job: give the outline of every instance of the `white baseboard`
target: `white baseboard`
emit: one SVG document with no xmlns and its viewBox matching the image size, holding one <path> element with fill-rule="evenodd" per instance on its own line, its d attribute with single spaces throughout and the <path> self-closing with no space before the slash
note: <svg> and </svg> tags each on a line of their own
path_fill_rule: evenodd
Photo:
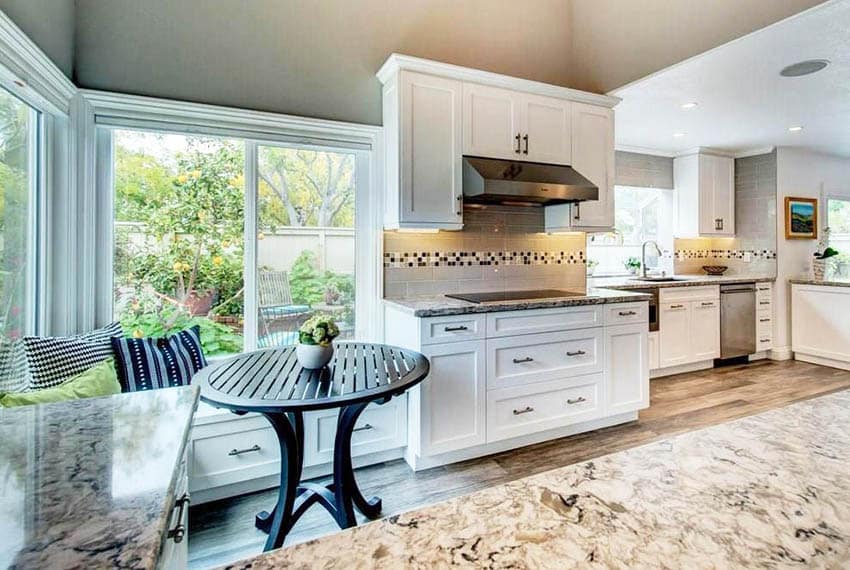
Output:
<svg viewBox="0 0 850 570">
<path fill-rule="evenodd" d="M 771 349 L 768 353 L 768 357 L 772 360 L 779 361 L 788 360 L 792 359 L 793 355 L 790 345 L 783 347 L 775 347 Z"/>
<path fill-rule="evenodd" d="M 425 457 L 418 456 L 408 450 L 405 455 L 405 459 L 414 471 L 418 471 L 457 462 L 502 452 L 513 449 L 611 426 L 637 420 L 639 412 L 635 411 L 572 425 L 515 438 L 433 456 Z"/>
<path fill-rule="evenodd" d="M 755 361 L 767 359 L 769 355 L 768 356 L 768 351 L 762 351 L 749 355 L 748 359 L 750 362 Z"/>
<path fill-rule="evenodd" d="M 691 372 L 713 368 L 714 364 L 714 360 L 707 360 L 698 362 L 650 370 L 650 379 Z"/>
<path fill-rule="evenodd" d="M 817 356 L 796 352 L 794 354 L 794 359 L 801 361 L 825 366 L 845 370 L 850 370 L 850 362 Z"/>
</svg>

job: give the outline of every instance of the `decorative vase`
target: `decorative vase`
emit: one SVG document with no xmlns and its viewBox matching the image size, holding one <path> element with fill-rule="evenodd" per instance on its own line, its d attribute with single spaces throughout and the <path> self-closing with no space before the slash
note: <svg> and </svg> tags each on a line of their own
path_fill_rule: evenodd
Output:
<svg viewBox="0 0 850 570">
<path fill-rule="evenodd" d="M 814 280 L 819 281 L 823 281 L 825 276 L 827 264 L 827 260 L 818 259 L 814 259 L 812 263 L 813 274 Z"/>
<path fill-rule="evenodd" d="M 327 365 L 333 357 L 334 349 L 332 344 L 324 345 L 309 345 L 300 343 L 296 345 L 296 355 L 299 362 L 304 369 L 318 369 Z"/>
</svg>

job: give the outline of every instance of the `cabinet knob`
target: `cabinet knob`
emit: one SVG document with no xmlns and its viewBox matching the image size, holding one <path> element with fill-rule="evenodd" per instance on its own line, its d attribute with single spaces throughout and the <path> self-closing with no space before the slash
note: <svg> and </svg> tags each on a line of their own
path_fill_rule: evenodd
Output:
<svg viewBox="0 0 850 570">
<path fill-rule="evenodd" d="M 528 155 L 529 151 L 529 138 L 528 134 L 523 135 L 523 140 L 525 143 L 525 148 L 522 153 Z"/>
<path fill-rule="evenodd" d="M 521 152 L 521 137 L 520 133 L 517 133 L 515 137 L 514 136 L 516 143 L 515 153 L 520 154 Z"/>
<path fill-rule="evenodd" d="M 534 410 L 534 408 L 530 406 L 526 406 L 525 408 L 520 410 L 514 409 L 513 411 L 513 415 L 519 415 L 531 412 L 535 411 Z"/>
</svg>

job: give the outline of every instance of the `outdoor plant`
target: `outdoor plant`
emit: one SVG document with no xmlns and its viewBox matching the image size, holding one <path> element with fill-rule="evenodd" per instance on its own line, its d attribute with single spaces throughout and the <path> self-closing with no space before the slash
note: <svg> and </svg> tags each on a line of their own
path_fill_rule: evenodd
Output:
<svg viewBox="0 0 850 570">
<path fill-rule="evenodd" d="M 314 345 L 327 346 L 331 344 L 332 340 L 338 336 L 340 332 L 338 327 L 332 317 L 326 315 L 318 314 L 307 320 L 299 329 L 299 343 L 307 345 Z"/>
</svg>

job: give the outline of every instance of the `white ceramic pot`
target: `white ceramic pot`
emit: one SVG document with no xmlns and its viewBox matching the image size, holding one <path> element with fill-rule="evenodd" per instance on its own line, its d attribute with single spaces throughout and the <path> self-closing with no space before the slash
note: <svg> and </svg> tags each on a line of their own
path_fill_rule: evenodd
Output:
<svg viewBox="0 0 850 570">
<path fill-rule="evenodd" d="M 814 259 L 812 264 L 813 274 L 814 280 L 819 281 L 823 281 L 825 276 L 827 264 L 827 260 Z"/>
<path fill-rule="evenodd" d="M 296 352 L 297 358 L 302 367 L 308 369 L 318 369 L 326 366 L 333 356 L 334 349 L 332 344 L 326 346 L 301 344 L 296 344 Z"/>
</svg>

